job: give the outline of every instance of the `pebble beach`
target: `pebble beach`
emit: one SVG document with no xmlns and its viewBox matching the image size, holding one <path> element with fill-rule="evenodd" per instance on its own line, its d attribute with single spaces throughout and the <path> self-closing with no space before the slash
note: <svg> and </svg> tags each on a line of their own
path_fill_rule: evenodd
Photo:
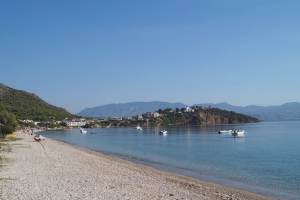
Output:
<svg viewBox="0 0 300 200">
<path fill-rule="evenodd" d="M 75 199 L 203 199 L 207 200 L 226 199 L 246 199 L 257 200 L 272 199 L 241 190 L 225 187 L 217 184 L 206 182 L 200 180 L 163 171 L 117 158 L 107 156 L 97 152 L 74 146 L 58 141 L 47 138 L 45 140 L 38 142 L 34 140 L 32 135 L 25 134 L 21 132 L 16 132 L 16 138 L 20 138 L 20 140 L 6 142 L 2 142 L 0 153 L 2 158 L 0 170 L 0 199 Z"/>
</svg>

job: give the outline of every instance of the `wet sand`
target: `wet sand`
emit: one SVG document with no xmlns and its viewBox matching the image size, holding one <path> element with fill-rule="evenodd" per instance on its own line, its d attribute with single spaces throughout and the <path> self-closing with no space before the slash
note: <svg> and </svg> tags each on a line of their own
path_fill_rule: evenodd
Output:
<svg viewBox="0 0 300 200">
<path fill-rule="evenodd" d="M 0 199 L 110 199 L 210 199 L 214 200 L 219 199 L 246 199 L 257 200 L 272 199 L 240 190 L 226 187 L 192 178 L 170 173 L 117 158 L 104 155 L 101 153 L 70 145 L 47 138 L 40 142 L 35 141 L 32 136 L 17 131 L 17 137 L 23 139 L 12 142 L 7 142 L 1 147 L 0 154 L 2 158 L 2 167 L 0 167 Z"/>
</svg>

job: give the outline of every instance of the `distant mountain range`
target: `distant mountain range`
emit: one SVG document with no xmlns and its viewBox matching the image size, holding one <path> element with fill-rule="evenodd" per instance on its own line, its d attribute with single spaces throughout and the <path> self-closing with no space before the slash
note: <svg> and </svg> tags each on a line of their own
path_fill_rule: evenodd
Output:
<svg viewBox="0 0 300 200">
<path fill-rule="evenodd" d="M 231 105 L 227 103 L 220 103 L 216 104 L 210 103 L 205 103 L 190 105 L 179 103 L 172 103 L 166 102 L 154 101 L 152 102 L 136 102 L 104 105 L 92 108 L 87 108 L 77 113 L 78 116 L 91 117 L 111 117 L 134 116 L 148 112 L 152 112 L 161 109 L 172 108 L 172 109 L 196 106 L 211 107 L 217 108 L 228 111 L 232 111 L 258 118 L 259 120 L 266 121 L 293 120 L 300 120 L 300 102 L 292 102 L 277 106 L 260 106 L 252 105 L 244 107 Z M 33 119 L 46 120 L 50 118 L 61 119 L 68 117 L 76 117 L 64 109 L 49 104 L 38 97 L 37 95 L 20 90 L 16 90 L 0 83 L 0 112 L 4 111 L 14 113 L 18 119 Z"/>
<path fill-rule="evenodd" d="M 263 121 L 272 121 L 293 120 L 300 120 L 300 103 L 298 102 L 289 102 L 291 103 L 286 103 L 281 105 L 275 106 L 262 106 L 250 105 L 245 107 L 235 106 L 231 105 L 227 103 L 212 104 L 206 103 L 200 104 L 196 104 L 193 106 L 202 106 L 206 107 L 210 106 L 225 110 L 232 111 L 244 114 L 255 117 Z"/>
<path fill-rule="evenodd" d="M 214 103 L 204 103 L 200 104 L 188 105 L 181 103 L 172 103 L 156 101 L 151 102 L 136 102 L 116 104 L 110 104 L 96 107 L 92 108 L 87 108 L 76 114 L 80 116 L 91 117 L 115 117 L 130 116 L 134 116 L 148 112 L 158 111 L 156 110 L 170 108 L 174 109 L 179 108 L 183 108 L 189 106 L 199 106 L 208 107 L 210 106 L 224 110 L 240 113 L 258 118 L 259 120 L 266 121 L 294 120 L 300 120 L 300 102 L 292 102 L 277 106 L 260 106 L 252 105 L 244 107 L 238 106 L 234 106 L 224 102 L 225 103 L 212 104 Z"/>
<path fill-rule="evenodd" d="M 148 112 L 158 111 L 156 110 L 161 109 L 171 108 L 173 109 L 186 107 L 188 105 L 186 105 L 182 103 L 172 103 L 156 101 L 152 101 L 154 102 L 133 102 L 129 103 L 111 104 L 96 107 L 92 108 L 86 108 L 78 113 L 76 114 L 80 116 L 91 117 L 115 117 L 130 116 L 134 116 Z"/>
</svg>

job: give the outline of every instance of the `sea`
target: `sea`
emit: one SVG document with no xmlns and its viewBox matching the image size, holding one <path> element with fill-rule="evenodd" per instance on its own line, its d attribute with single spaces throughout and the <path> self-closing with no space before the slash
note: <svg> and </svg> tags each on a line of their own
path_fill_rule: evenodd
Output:
<svg viewBox="0 0 300 200">
<path fill-rule="evenodd" d="M 300 121 L 275 121 L 273 122 L 268 122 L 222 125 L 175 126 L 142 127 L 142 130 L 137 130 L 133 127 L 125 128 L 100 128 L 88 129 L 86 134 L 80 133 L 79 129 L 70 129 L 63 131 L 44 131 L 41 135 L 73 145 L 100 152 L 110 156 L 116 157 L 155 168 L 219 184 L 230 187 L 244 190 L 265 196 L 281 199 L 289 200 L 300 199 Z M 244 136 L 235 138 L 230 134 L 218 134 L 219 130 L 229 130 L 244 130 L 248 133 Z M 168 136 L 159 135 L 158 132 L 164 129 L 168 131 Z"/>
</svg>

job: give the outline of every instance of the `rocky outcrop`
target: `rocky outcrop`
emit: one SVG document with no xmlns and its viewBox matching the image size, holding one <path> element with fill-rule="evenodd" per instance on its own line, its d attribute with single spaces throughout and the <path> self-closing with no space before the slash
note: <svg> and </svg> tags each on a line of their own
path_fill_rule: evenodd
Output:
<svg viewBox="0 0 300 200">
<path fill-rule="evenodd" d="M 210 124 L 228 124 L 230 120 L 226 117 L 218 115 L 210 114 L 211 113 L 206 113 L 202 112 L 201 114 L 200 112 L 200 116 L 204 121 L 205 123 Z"/>
<path fill-rule="evenodd" d="M 209 124 L 225 124 L 244 123 L 253 123 L 258 122 L 260 121 L 256 118 L 242 114 L 233 112 L 226 111 L 214 108 L 210 111 L 200 111 L 199 114 L 200 118 L 202 118 L 204 123 Z"/>
</svg>

